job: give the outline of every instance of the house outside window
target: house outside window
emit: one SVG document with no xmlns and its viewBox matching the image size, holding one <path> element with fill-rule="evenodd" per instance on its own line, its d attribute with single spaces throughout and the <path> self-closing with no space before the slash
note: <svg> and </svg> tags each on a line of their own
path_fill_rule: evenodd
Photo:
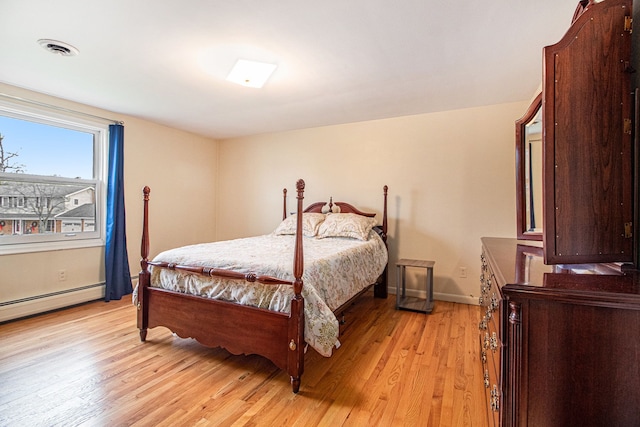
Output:
<svg viewBox="0 0 640 427">
<path fill-rule="evenodd" d="M 104 245 L 104 231 L 108 124 L 38 107 L 0 100 L 0 254 L 53 250 Z"/>
</svg>

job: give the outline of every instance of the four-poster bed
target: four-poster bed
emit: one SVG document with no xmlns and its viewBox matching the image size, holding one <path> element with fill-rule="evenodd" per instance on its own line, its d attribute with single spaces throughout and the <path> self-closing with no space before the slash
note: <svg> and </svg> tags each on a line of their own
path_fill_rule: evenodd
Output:
<svg viewBox="0 0 640 427">
<path fill-rule="evenodd" d="M 354 300 L 373 285 L 375 297 L 387 297 L 387 186 L 384 187 L 383 225 L 376 225 L 374 213 L 365 213 L 344 202 L 316 202 L 303 209 L 305 181 L 299 180 L 297 184 L 297 212 L 302 214 L 286 218 L 286 188 L 284 192 L 283 221 L 272 235 L 191 246 L 163 252 L 149 261 L 148 205 L 150 189 L 145 186 L 142 242 L 141 247 L 141 268 L 137 292 L 138 324 L 141 340 L 145 342 L 148 328 L 164 326 L 181 337 L 191 337 L 208 347 L 222 347 L 234 354 L 256 354 L 266 357 L 290 375 L 293 392 L 298 392 L 304 367 L 304 352 L 307 343 L 324 355 L 329 356 L 333 347 L 339 346 L 337 318 Z M 247 262 L 232 257 L 251 257 Z M 293 252 L 293 271 L 291 271 L 291 252 Z M 272 255 L 275 261 L 264 260 Z M 339 213 L 322 214 L 328 210 Z"/>
</svg>

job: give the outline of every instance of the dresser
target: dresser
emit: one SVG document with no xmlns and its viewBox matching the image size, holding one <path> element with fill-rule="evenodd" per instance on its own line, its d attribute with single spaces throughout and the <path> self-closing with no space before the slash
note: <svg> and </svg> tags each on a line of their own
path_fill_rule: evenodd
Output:
<svg viewBox="0 0 640 427">
<path fill-rule="evenodd" d="M 491 426 L 640 426 L 640 278 L 636 272 L 624 274 L 617 265 L 604 264 L 562 265 L 544 265 L 541 246 L 535 242 L 504 238 L 482 238 L 481 309 L 479 335 L 488 414 Z"/>
</svg>

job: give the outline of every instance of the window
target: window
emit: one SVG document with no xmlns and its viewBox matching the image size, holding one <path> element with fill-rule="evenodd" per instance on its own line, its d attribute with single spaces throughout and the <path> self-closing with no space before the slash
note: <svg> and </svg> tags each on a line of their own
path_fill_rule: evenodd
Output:
<svg viewBox="0 0 640 427">
<path fill-rule="evenodd" d="M 58 111 L 0 100 L 0 254 L 104 245 L 105 193 L 108 125 L 97 121 L 78 118 Z"/>
</svg>

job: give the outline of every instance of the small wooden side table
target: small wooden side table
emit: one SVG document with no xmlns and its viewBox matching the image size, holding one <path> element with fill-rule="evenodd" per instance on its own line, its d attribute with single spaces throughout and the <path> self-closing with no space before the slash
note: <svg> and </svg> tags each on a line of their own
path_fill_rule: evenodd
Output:
<svg viewBox="0 0 640 427">
<path fill-rule="evenodd" d="M 401 259 L 396 262 L 397 271 L 396 294 L 396 309 L 401 309 L 427 313 L 431 313 L 434 307 L 433 294 L 433 269 L 435 262 L 433 261 L 406 259 Z M 426 298 L 411 297 L 406 295 L 406 284 L 405 280 L 407 267 L 422 268 L 426 269 Z"/>
</svg>

